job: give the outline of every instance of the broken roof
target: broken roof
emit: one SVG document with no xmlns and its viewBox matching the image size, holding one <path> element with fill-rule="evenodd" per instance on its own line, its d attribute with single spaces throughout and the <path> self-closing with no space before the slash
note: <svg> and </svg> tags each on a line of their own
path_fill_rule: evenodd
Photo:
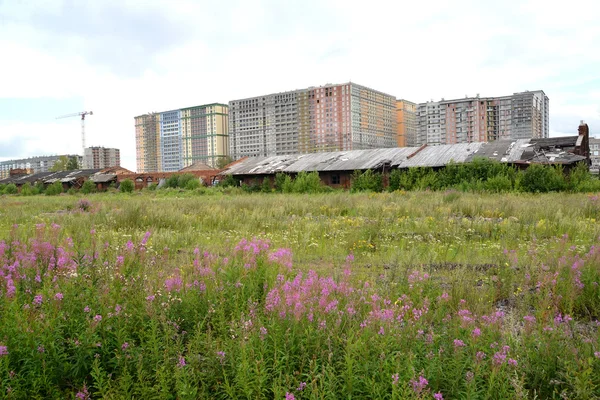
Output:
<svg viewBox="0 0 600 400">
<path fill-rule="evenodd" d="M 223 173 L 229 175 L 269 175 L 279 172 L 292 173 L 316 171 L 346 171 L 388 168 L 434 167 L 442 167 L 452 162 L 461 163 L 470 162 L 477 157 L 487 158 L 501 162 L 518 164 L 527 163 L 556 164 L 567 164 L 586 160 L 583 156 L 576 155 L 568 151 L 575 146 L 577 135 L 559 138 L 503 140 L 485 143 L 479 142 L 432 146 L 389 148 L 317 153 L 245 158 L 230 166 Z"/>
</svg>

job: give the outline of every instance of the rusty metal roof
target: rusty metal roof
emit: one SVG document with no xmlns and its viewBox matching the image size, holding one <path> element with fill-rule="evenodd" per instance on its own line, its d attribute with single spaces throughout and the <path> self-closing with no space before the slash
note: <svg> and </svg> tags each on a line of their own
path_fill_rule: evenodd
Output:
<svg viewBox="0 0 600 400">
<path fill-rule="evenodd" d="M 387 168 L 442 167 L 452 162 L 461 163 L 470 162 L 478 156 L 506 163 L 525 163 L 564 164 L 578 162 L 586 159 L 568 151 L 578 136 L 560 138 L 504 140 L 484 143 L 480 142 L 433 146 L 390 148 L 317 153 L 247 158 L 230 165 L 223 173 L 234 175 L 267 175 L 279 172 L 292 173 L 316 171 L 347 171 Z"/>
</svg>

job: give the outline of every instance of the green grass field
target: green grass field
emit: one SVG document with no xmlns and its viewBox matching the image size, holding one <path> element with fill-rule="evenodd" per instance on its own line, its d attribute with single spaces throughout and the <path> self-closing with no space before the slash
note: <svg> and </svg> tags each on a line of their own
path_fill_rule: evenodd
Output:
<svg viewBox="0 0 600 400">
<path fill-rule="evenodd" d="M 302 399 L 433 399 L 600 398 L 600 197 L 594 194 L 473 194 L 457 192 L 400 192 L 377 194 L 332 193 L 319 195 L 237 194 L 198 195 L 188 191 L 159 191 L 152 193 L 0 197 L 0 398 L 96 398 L 193 399 L 197 398 Z"/>
</svg>

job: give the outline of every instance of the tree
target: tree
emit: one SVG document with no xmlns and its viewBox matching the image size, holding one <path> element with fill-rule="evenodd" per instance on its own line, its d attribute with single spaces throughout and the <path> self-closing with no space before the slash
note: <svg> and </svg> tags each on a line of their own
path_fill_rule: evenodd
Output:
<svg viewBox="0 0 600 400">
<path fill-rule="evenodd" d="M 66 170 L 76 170 L 80 168 L 77 158 L 77 157 L 73 156 L 75 157 L 70 157 L 66 165 Z"/>
<path fill-rule="evenodd" d="M 219 158 L 216 163 L 216 168 L 220 169 L 224 169 L 227 165 L 233 162 L 233 159 L 229 156 L 224 156 L 226 157 Z"/>
<path fill-rule="evenodd" d="M 78 160 L 76 156 L 69 157 L 65 156 L 61 156 L 53 165 L 51 169 L 49 169 L 53 172 L 66 171 L 76 170 L 80 168 Z"/>
<path fill-rule="evenodd" d="M 58 160 L 57 159 L 49 171 L 53 172 L 57 172 L 66 170 L 66 167 L 69 161 L 68 157 L 66 156 L 61 156 Z"/>
</svg>

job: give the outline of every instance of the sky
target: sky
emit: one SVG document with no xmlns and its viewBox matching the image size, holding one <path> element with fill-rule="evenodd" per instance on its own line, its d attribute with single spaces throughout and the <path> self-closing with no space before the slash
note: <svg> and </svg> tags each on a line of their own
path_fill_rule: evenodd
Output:
<svg viewBox="0 0 600 400">
<path fill-rule="evenodd" d="M 382 1 L 322 0 L 231 0 L 227 2 L 196 0 L 0 0 L 0 160 L 40 155 L 81 153 L 81 130 L 79 117 L 56 119 L 60 115 L 92 110 L 95 115 L 86 117 L 86 145 L 120 148 L 123 167 L 136 171 L 134 117 L 149 112 L 214 103 L 332 83 L 354 82 L 414 102 L 475 96 L 500 96 L 528 90 L 544 90 L 550 99 L 550 136 L 575 135 L 581 119 L 588 123 L 592 136 L 600 125 L 600 31 L 600 4 L 595 0 L 505 0 L 501 1 L 473 0 Z"/>
</svg>

